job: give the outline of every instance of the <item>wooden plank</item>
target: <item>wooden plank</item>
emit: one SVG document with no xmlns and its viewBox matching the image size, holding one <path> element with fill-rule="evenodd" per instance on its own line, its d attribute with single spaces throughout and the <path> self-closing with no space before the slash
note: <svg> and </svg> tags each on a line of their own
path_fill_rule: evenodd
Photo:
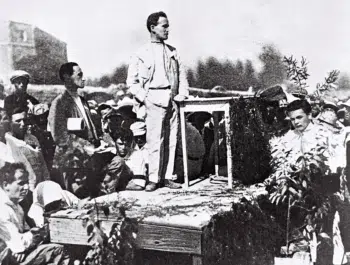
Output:
<svg viewBox="0 0 350 265">
<path fill-rule="evenodd" d="M 80 219 L 53 218 L 50 218 L 49 221 L 50 234 L 50 238 L 52 243 L 68 244 L 79 245 L 88 245 L 88 236 L 86 230 L 83 226 L 83 221 Z"/>
<path fill-rule="evenodd" d="M 183 253 L 196 254 L 201 254 L 201 245 L 202 231 L 196 230 L 164 226 L 145 224 L 140 223 L 138 229 L 137 240 L 137 244 L 140 249 L 145 249 Z M 51 218 L 49 220 L 50 226 L 50 237 L 52 243 L 82 245 L 89 245 L 87 232 L 83 225 L 83 219 Z M 108 234 L 113 224 L 113 221 L 101 221 L 100 225 L 104 232 Z"/>
<path fill-rule="evenodd" d="M 202 235 L 201 231 L 195 230 L 153 225 L 144 224 L 140 224 L 137 239 L 137 243 L 140 248 L 153 250 L 175 252 L 180 253 L 201 254 L 201 241 Z"/>
</svg>

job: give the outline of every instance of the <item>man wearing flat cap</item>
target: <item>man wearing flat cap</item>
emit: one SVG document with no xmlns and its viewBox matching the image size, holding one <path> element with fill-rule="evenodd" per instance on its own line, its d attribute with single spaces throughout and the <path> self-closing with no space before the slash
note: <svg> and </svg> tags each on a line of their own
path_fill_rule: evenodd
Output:
<svg viewBox="0 0 350 265">
<path fill-rule="evenodd" d="M 21 107 L 28 108 L 30 114 L 32 110 L 32 106 L 38 104 L 39 102 L 37 99 L 27 93 L 27 87 L 29 83 L 30 77 L 29 73 L 25 71 L 21 70 L 17 70 L 12 73 L 10 77 L 10 81 L 13 85 L 15 90 L 14 93 L 6 97 L 4 103 L 4 107 L 6 112 L 8 116 L 11 116 L 13 110 L 18 107 Z"/>
</svg>

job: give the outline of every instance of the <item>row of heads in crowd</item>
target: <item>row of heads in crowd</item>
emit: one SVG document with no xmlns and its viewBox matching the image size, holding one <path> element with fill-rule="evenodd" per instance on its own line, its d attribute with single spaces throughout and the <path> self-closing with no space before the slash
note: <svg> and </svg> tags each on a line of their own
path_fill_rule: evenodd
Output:
<svg viewBox="0 0 350 265">
<path fill-rule="evenodd" d="M 306 100 L 311 104 L 311 114 L 313 118 L 320 117 L 325 121 L 333 125 L 339 125 L 339 122 L 346 126 L 350 125 L 350 99 L 346 101 L 341 101 L 334 97 L 327 97 L 320 100 L 313 100 L 304 93 L 287 93 L 285 88 L 280 85 L 276 85 L 269 88 L 260 90 L 256 94 L 263 103 L 263 107 L 268 107 L 263 112 L 265 122 L 270 123 L 276 120 L 288 120 L 288 115 L 286 115 L 285 108 L 291 102 L 299 99 Z M 123 122 L 125 128 L 129 128 L 132 123 L 136 121 L 136 116 L 132 110 L 133 102 L 131 93 L 129 94 L 126 85 L 115 92 L 114 99 L 108 100 L 99 104 L 94 100 L 89 100 L 88 103 L 92 113 L 102 118 L 102 131 L 112 133 L 121 128 Z M 10 80 L 14 88 L 14 93 L 26 93 L 30 78 L 30 74 L 22 70 L 18 70 L 11 73 Z M 35 124 L 43 126 L 46 125 L 49 108 L 49 104 L 41 103 L 32 106 L 27 110 Z M 0 121 L 7 117 L 11 117 L 13 113 L 7 113 L 4 109 L 4 88 L 0 86 Z M 60 69 L 60 79 L 64 79 L 63 75 Z M 84 87 L 84 83 L 80 86 Z M 209 117 L 209 115 L 204 116 Z"/>
<path fill-rule="evenodd" d="M 98 129 L 101 133 L 105 132 L 110 133 L 113 138 L 113 133 L 121 129 L 128 135 L 127 129 L 133 130 L 132 133 L 137 136 L 145 125 L 144 123 L 136 120 L 136 114 L 132 111 L 133 105 L 132 95 L 128 91 L 126 85 L 120 85 L 113 96 L 113 98 L 99 104 L 94 100 L 88 100 L 87 102 L 91 112 L 97 124 Z M 48 119 L 50 105 L 46 103 L 39 103 L 35 105 L 25 102 L 25 105 L 19 105 L 9 110 L 6 110 L 5 105 L 5 97 L 14 93 L 20 97 L 23 95 L 27 94 L 27 88 L 30 81 L 30 75 L 26 71 L 20 70 L 16 70 L 11 74 L 10 79 L 13 89 L 13 93 L 5 93 L 4 87 L 0 85 L 0 122 L 5 123 L 14 119 L 11 117 L 16 117 L 16 114 L 26 112 L 27 114 L 25 118 L 21 117 L 20 122 L 25 126 L 34 124 L 40 127 L 44 130 L 50 130 L 47 126 L 47 117 Z M 63 81 L 64 77 L 62 75 L 60 69 L 60 76 Z M 80 88 L 84 88 L 84 83 L 82 83 Z M 136 121 L 136 125 L 132 126 L 130 125 Z M 70 69 L 66 69 L 67 72 Z"/>
<path fill-rule="evenodd" d="M 350 126 L 350 99 L 343 101 L 334 96 L 328 95 L 316 98 L 309 96 L 305 90 L 304 92 L 296 91 L 286 92 L 286 87 L 280 85 L 276 85 L 258 92 L 257 94 L 262 103 L 261 108 L 265 122 L 272 124 L 275 121 L 285 122 L 289 120 L 288 111 L 294 109 L 294 105 L 299 105 L 304 107 L 306 112 L 310 115 L 311 118 L 321 120 L 335 127 Z"/>
</svg>

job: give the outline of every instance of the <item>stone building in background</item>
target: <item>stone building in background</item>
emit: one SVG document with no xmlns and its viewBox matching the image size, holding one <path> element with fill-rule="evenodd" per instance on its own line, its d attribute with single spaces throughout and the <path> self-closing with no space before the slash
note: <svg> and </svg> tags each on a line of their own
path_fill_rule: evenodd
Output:
<svg viewBox="0 0 350 265">
<path fill-rule="evenodd" d="M 61 83 L 58 76 L 58 70 L 61 64 L 67 62 L 67 44 L 56 38 L 50 34 L 34 26 L 28 24 L 10 21 L 0 21 L 0 78 L 7 82 L 9 74 L 14 70 L 24 70 L 30 73 L 32 78 L 30 83 L 39 84 L 57 84 Z"/>
</svg>

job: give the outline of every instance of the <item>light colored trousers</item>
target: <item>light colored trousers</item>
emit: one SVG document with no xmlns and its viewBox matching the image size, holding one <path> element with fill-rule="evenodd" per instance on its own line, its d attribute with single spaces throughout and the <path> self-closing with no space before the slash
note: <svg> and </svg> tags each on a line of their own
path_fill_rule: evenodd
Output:
<svg viewBox="0 0 350 265">
<path fill-rule="evenodd" d="M 177 135 L 179 127 L 178 114 L 178 108 L 175 102 L 171 101 L 168 107 L 166 108 L 155 105 L 146 98 L 145 102 L 146 112 L 146 116 L 145 121 L 147 130 L 146 137 L 146 141 L 148 146 L 149 156 L 149 181 L 157 183 L 164 179 L 174 180 L 178 177 L 173 174 L 175 161 L 175 156 L 177 140 Z"/>
</svg>

